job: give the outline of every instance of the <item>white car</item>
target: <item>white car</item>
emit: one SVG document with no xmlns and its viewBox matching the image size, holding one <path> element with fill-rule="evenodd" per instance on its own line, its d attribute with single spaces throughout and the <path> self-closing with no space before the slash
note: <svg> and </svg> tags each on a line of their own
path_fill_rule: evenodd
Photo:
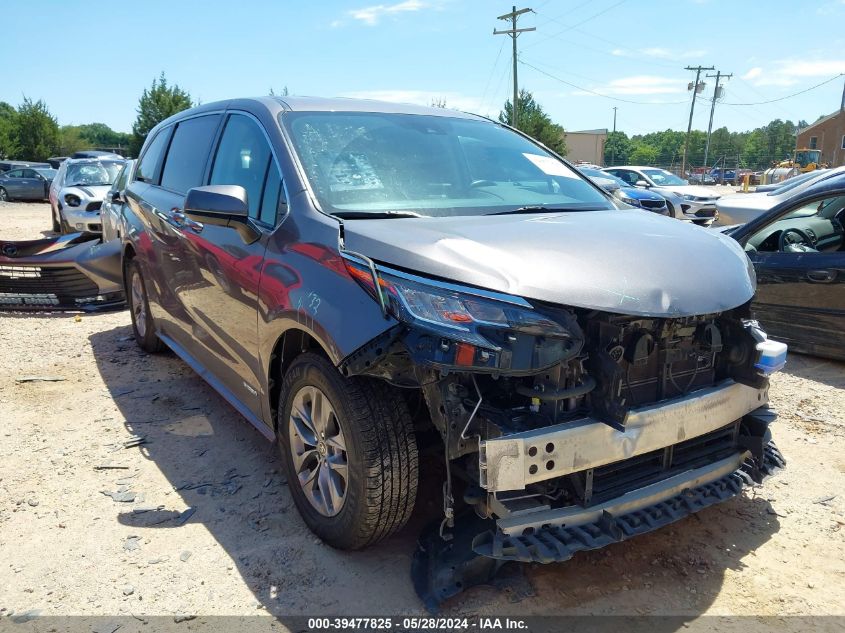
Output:
<svg viewBox="0 0 845 633">
<path fill-rule="evenodd" d="M 833 169 L 818 170 L 813 177 L 807 178 L 797 176 L 782 183 L 780 187 L 770 191 L 731 195 L 720 198 L 716 204 L 719 213 L 717 225 L 722 226 L 730 226 L 744 224 L 762 215 L 783 201 L 802 192 L 811 186 L 823 180 L 845 172 L 845 166 Z"/>
<path fill-rule="evenodd" d="M 631 186 L 649 188 L 661 195 L 668 193 L 676 195 L 682 199 L 680 213 L 675 209 L 674 217 L 682 217 L 699 225 L 708 226 L 712 224 L 718 215 L 715 203 L 720 196 L 714 193 L 711 188 L 698 185 L 692 185 L 687 181 L 664 169 L 645 166 L 615 166 L 602 169 L 627 182 Z"/>
<path fill-rule="evenodd" d="M 102 224 L 100 218 L 100 210 L 104 198 L 125 161 L 113 159 L 67 159 L 61 165 L 50 187 L 49 194 L 54 231 L 64 233 L 79 232 L 102 233 Z"/>
<path fill-rule="evenodd" d="M 121 169 L 114 183 L 108 191 L 103 201 L 101 210 L 102 240 L 106 242 L 121 237 L 121 226 L 124 210 L 126 205 L 125 192 L 127 186 L 134 178 L 134 173 L 137 160 L 127 160 Z"/>
</svg>

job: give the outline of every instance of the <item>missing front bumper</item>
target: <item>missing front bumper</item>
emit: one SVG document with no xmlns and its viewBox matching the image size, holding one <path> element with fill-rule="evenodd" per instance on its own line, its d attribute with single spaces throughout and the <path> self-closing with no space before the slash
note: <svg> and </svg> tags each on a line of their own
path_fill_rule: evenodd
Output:
<svg viewBox="0 0 845 633">
<path fill-rule="evenodd" d="M 658 529 L 712 505 L 725 501 L 739 494 L 743 488 L 755 484 L 752 473 L 755 467 L 748 452 L 741 455 L 739 467 L 734 470 L 732 464 L 737 459 L 729 459 L 697 473 L 691 473 L 635 491 L 607 504 L 575 513 L 559 512 L 557 518 L 533 516 L 526 522 L 512 521 L 505 527 L 500 520 L 498 531 L 479 534 L 473 541 L 473 550 L 482 556 L 512 561 L 548 563 L 569 560 L 575 552 L 598 548 Z M 764 478 L 772 475 L 785 466 L 785 460 L 771 441 L 765 448 L 763 461 L 759 468 Z M 720 474 L 726 467 L 731 469 L 727 474 Z"/>
<path fill-rule="evenodd" d="M 768 397 L 767 388 L 757 389 L 728 380 L 717 386 L 700 390 L 683 397 L 633 410 L 629 414 L 623 431 L 591 418 L 491 439 L 481 443 L 479 451 L 480 485 L 489 492 L 520 490 L 531 484 L 627 459 L 669 446 L 717 430 L 766 404 Z"/>
</svg>

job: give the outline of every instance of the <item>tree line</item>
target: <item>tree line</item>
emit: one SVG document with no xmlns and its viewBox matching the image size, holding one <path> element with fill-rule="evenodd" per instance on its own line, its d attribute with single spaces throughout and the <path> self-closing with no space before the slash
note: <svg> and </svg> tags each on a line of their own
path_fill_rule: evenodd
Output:
<svg viewBox="0 0 845 633">
<path fill-rule="evenodd" d="M 115 131 L 103 123 L 94 123 L 60 126 L 43 100 L 34 101 L 26 96 L 17 108 L 0 100 L 0 158 L 43 161 L 52 156 L 68 156 L 77 151 L 96 148 L 118 150 L 128 156 L 137 156 L 149 131 L 159 122 L 193 105 L 190 95 L 177 85 L 169 86 L 163 72 L 141 95 L 131 133 Z"/>
<path fill-rule="evenodd" d="M 808 123 L 802 120 L 796 124 L 788 120 L 775 119 L 766 125 L 750 131 L 732 132 L 725 127 L 718 128 L 712 132 L 707 161 L 710 167 L 723 159 L 726 167 L 737 167 L 757 170 L 767 168 L 775 161 L 779 161 L 792 154 L 795 147 L 795 129 L 806 127 Z M 630 136 L 620 131 L 609 133 L 605 146 L 605 165 L 652 165 L 667 168 L 680 167 L 686 133 L 681 131 L 665 130 L 666 131 Z M 690 133 L 687 164 L 694 167 L 703 167 L 707 132 L 695 130 Z"/>
</svg>

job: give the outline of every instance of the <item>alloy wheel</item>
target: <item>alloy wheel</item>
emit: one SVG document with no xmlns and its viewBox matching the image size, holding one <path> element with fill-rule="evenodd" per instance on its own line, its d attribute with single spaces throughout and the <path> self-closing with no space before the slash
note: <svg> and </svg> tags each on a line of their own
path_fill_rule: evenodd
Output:
<svg viewBox="0 0 845 633">
<path fill-rule="evenodd" d="M 310 504 L 323 516 L 334 517 L 342 510 L 348 488 L 348 462 L 345 438 L 340 422 L 330 401 L 320 389 L 310 385 L 301 388 L 294 397 L 289 420 L 290 447 L 294 468 L 301 487 Z"/>
<path fill-rule="evenodd" d="M 146 334 L 147 325 L 146 304 L 144 294 L 143 283 L 140 274 L 136 271 L 132 276 L 131 288 L 132 310 L 136 328 L 138 334 L 142 339 Z"/>
</svg>

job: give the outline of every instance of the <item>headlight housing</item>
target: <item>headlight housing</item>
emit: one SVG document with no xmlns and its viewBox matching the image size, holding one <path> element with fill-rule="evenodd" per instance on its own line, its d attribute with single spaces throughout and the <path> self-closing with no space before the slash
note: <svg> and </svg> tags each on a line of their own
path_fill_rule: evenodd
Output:
<svg viewBox="0 0 845 633">
<path fill-rule="evenodd" d="M 81 203 L 81 199 L 77 195 L 71 193 L 64 195 L 64 200 L 67 205 L 71 207 L 78 207 Z"/>
<path fill-rule="evenodd" d="M 515 371 L 534 371 L 557 363 L 578 353 L 583 345 L 583 335 L 574 317 L 567 311 L 556 312 L 553 317 L 539 312 L 524 299 L 430 280 L 388 269 L 378 268 L 377 274 L 387 313 L 412 329 L 406 339 L 410 352 L 419 360 L 441 367 L 454 366 L 492 371 L 503 369 Z M 346 257 L 345 264 L 348 272 L 370 295 L 377 299 L 373 274 L 365 263 Z"/>
<path fill-rule="evenodd" d="M 683 199 L 690 201 L 695 201 L 697 197 L 691 194 L 684 194 L 682 195 Z"/>
<path fill-rule="evenodd" d="M 620 190 L 615 191 L 615 196 L 621 201 L 631 206 L 638 207 L 640 206 L 637 200 L 629 196 Z"/>
</svg>

